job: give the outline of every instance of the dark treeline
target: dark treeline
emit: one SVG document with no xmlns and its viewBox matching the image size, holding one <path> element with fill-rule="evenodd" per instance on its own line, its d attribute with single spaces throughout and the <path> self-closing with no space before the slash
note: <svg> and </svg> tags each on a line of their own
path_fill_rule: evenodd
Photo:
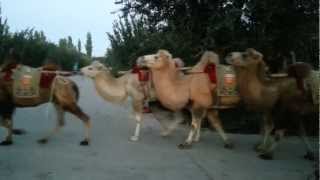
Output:
<svg viewBox="0 0 320 180">
<path fill-rule="evenodd" d="M 281 66 L 282 61 L 286 59 L 291 60 L 294 53 L 297 60 L 308 62 L 318 68 L 318 51 L 319 47 L 318 40 L 318 14 L 319 0 L 313 0 L 211 0 L 118 0 L 114 2 L 119 5 L 120 18 L 114 25 L 113 32 L 108 34 L 111 45 L 107 52 L 107 58 L 106 62 L 118 69 L 128 69 L 138 56 L 144 54 L 153 52 L 160 48 L 164 48 L 170 51 L 176 56 L 182 57 L 187 64 L 194 64 L 204 50 L 213 50 L 219 53 L 223 57 L 227 52 L 235 50 L 243 50 L 248 47 L 252 47 L 257 49 L 265 54 L 265 59 L 269 65 Z"/>
<path fill-rule="evenodd" d="M 17 32 L 11 32 L 7 23 L 7 20 L 3 19 L 0 14 L 0 65 L 8 58 L 12 58 L 12 54 L 9 53 L 14 51 L 14 58 L 19 62 L 23 64 L 28 65 L 35 67 L 39 67 L 45 63 L 55 63 L 59 65 L 63 70 L 73 70 L 74 66 L 78 63 L 78 67 L 88 64 L 90 58 L 85 54 L 81 53 L 81 43 L 79 39 L 78 43 L 78 47 L 75 46 L 71 37 L 61 38 L 58 45 L 48 41 L 45 35 L 42 31 L 37 31 L 33 29 L 28 29 Z"/>
</svg>

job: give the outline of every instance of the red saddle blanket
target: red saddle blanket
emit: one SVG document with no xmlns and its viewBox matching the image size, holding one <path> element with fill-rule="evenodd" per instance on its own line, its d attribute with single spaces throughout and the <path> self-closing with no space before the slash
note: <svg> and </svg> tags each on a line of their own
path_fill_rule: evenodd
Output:
<svg viewBox="0 0 320 180">
<path fill-rule="evenodd" d="M 56 73 L 41 72 L 43 73 L 41 73 L 40 82 L 40 87 L 43 88 L 49 88 L 51 85 L 53 81 L 56 76 Z"/>
</svg>

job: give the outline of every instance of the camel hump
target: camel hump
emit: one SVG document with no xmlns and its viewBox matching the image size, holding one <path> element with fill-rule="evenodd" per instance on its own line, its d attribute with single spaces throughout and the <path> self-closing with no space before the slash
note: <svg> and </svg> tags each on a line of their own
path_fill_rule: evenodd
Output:
<svg viewBox="0 0 320 180">
<path fill-rule="evenodd" d="M 312 69 L 310 65 L 306 63 L 300 62 L 298 63 L 296 63 L 289 66 L 287 72 L 289 77 L 292 77 L 296 79 L 297 86 L 304 94 L 306 91 L 305 79 L 310 75 Z"/>
<path fill-rule="evenodd" d="M 46 64 L 42 66 L 42 70 L 49 71 L 56 71 L 60 69 L 58 65 L 51 63 L 47 64 Z"/>
<path fill-rule="evenodd" d="M 300 62 L 299 63 L 295 63 L 289 66 L 287 72 L 289 77 L 293 77 L 299 79 L 304 79 L 308 77 L 309 76 L 312 69 L 310 65 L 308 63 Z"/>
</svg>

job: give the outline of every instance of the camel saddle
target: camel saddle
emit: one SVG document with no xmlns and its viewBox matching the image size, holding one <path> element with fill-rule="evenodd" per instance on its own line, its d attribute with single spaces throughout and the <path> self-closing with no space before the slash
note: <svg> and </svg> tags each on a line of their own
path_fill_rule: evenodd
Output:
<svg viewBox="0 0 320 180">
<path fill-rule="evenodd" d="M 232 66 L 226 65 L 218 65 L 217 68 L 217 90 L 218 96 L 239 96 L 237 88 L 236 75 L 234 70 Z"/>
<path fill-rule="evenodd" d="M 14 97 L 19 98 L 32 98 L 39 97 L 39 89 L 40 75 L 41 73 L 39 69 L 30 67 L 29 66 L 19 65 L 13 72 L 12 76 L 13 82 L 13 93 Z"/>
<path fill-rule="evenodd" d="M 56 76 L 56 73 L 49 73 L 49 71 L 54 71 L 53 69 L 41 68 L 33 68 L 28 66 L 16 64 L 17 63 L 12 63 L 1 69 L 1 75 L 0 79 L 4 81 L 5 82 L 13 82 L 13 93 L 16 99 L 17 98 L 30 98 L 39 97 L 39 89 L 42 88 L 50 88 L 52 83 Z M 40 71 L 44 70 L 47 72 L 42 72 Z"/>
</svg>

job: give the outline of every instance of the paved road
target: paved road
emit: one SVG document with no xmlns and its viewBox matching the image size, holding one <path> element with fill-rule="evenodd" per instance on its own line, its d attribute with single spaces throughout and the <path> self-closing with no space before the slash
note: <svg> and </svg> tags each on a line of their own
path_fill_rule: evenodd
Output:
<svg viewBox="0 0 320 180">
<path fill-rule="evenodd" d="M 28 133 L 22 136 L 15 136 L 15 144 L 10 147 L 0 147 L 0 180 L 111 180 L 116 179 L 127 180 L 166 180 L 181 179 L 210 180 L 283 180 L 287 179 L 294 180 L 306 180 L 312 169 L 312 163 L 303 159 L 304 149 L 298 138 L 290 137 L 281 145 L 273 161 L 264 161 L 257 158 L 255 153 L 252 149 L 253 144 L 258 140 L 258 136 L 252 135 L 229 134 L 237 146 L 234 150 L 223 149 L 222 143 L 216 133 L 209 131 L 203 131 L 202 141 L 189 150 L 178 150 L 176 146 L 185 138 L 187 132 L 186 127 L 181 126 L 171 137 L 165 138 L 160 137 L 158 124 L 151 115 L 146 115 L 146 120 L 142 130 L 142 137 L 140 141 L 135 143 L 128 141 L 128 137 L 133 133 L 134 121 L 127 117 L 130 111 L 128 105 L 122 106 L 115 106 L 108 103 L 99 98 L 93 88 L 92 84 L 89 80 L 76 77 L 81 91 L 80 105 L 92 118 L 93 125 L 92 132 L 92 144 L 88 147 L 82 147 L 78 145 L 83 136 L 83 127 L 80 121 L 71 115 L 66 115 L 67 123 L 62 132 L 45 145 L 36 144 L 36 140 L 44 135 L 48 130 L 54 126 L 53 111 L 50 112 L 51 118 L 46 118 L 46 105 L 35 108 L 19 109 L 15 117 L 15 126 L 26 129 Z M 4 137 L 4 132 L 1 128 L 0 137 Z"/>
</svg>

